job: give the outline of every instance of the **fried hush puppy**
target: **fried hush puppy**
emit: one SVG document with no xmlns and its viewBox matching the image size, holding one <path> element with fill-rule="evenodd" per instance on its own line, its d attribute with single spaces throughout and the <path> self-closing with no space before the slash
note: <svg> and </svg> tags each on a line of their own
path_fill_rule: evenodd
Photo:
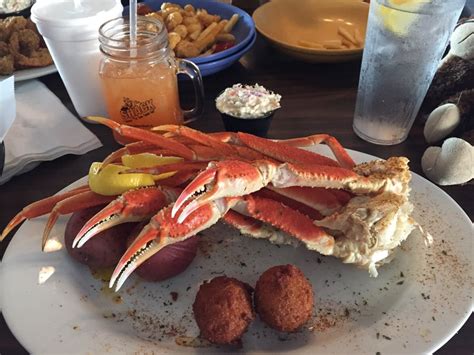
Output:
<svg viewBox="0 0 474 355">
<path fill-rule="evenodd" d="M 194 317 L 201 332 L 201 336 L 211 342 L 217 344 L 233 344 L 238 345 L 242 336 L 255 316 L 252 306 L 251 294 L 253 290 L 250 286 L 236 279 L 223 276 L 213 278 L 210 282 L 201 285 L 196 297 L 193 307 Z"/>
<path fill-rule="evenodd" d="M 312 287 L 310 283 L 305 277 L 303 273 L 295 265 L 281 265 L 270 268 L 261 275 L 256 285 L 254 298 L 256 310 L 262 320 L 271 327 L 280 331 L 289 332 L 294 332 L 310 319 L 313 310 L 314 298 Z"/>
</svg>

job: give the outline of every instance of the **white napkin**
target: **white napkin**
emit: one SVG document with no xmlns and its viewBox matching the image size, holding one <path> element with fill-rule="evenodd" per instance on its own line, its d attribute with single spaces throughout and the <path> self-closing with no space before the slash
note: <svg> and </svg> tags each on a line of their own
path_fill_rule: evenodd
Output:
<svg viewBox="0 0 474 355">
<path fill-rule="evenodd" d="M 7 133 L 14 121 L 16 114 L 16 105 L 14 91 L 14 78 L 15 77 L 11 76 L 4 79 L 0 79 L 0 143 L 3 141 Z"/>
<path fill-rule="evenodd" d="M 16 118 L 5 139 L 5 145 L 6 153 L 4 170 L 0 178 L 0 185 L 15 175 L 28 171 L 35 167 L 42 161 L 50 161 L 66 154 L 83 154 L 102 146 L 98 138 L 82 125 L 79 121 L 43 83 L 35 80 L 16 84 L 15 94 L 16 98 Z"/>
</svg>

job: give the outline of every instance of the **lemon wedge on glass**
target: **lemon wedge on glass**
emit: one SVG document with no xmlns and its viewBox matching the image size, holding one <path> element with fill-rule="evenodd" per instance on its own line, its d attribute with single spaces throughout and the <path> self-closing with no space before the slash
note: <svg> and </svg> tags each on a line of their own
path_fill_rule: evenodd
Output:
<svg viewBox="0 0 474 355">
<path fill-rule="evenodd" d="M 139 153 L 141 154 L 127 155 L 122 156 L 122 164 L 130 168 L 145 168 L 162 165 L 178 163 L 184 160 L 183 158 L 177 157 L 165 157 L 150 153 Z M 155 181 L 167 178 L 175 174 L 177 172 L 168 172 L 153 177 Z"/>
<path fill-rule="evenodd" d="M 395 34 L 401 36 L 407 35 L 410 26 L 417 20 L 419 15 L 416 12 L 424 5 L 429 4 L 430 0 L 389 0 L 383 6 L 377 1 L 375 1 L 376 10 L 376 14 L 382 21 L 385 28 Z"/>
<path fill-rule="evenodd" d="M 150 174 L 137 173 L 125 174 L 119 174 L 131 168 L 129 167 L 112 164 L 107 165 L 101 170 L 102 163 L 98 162 L 94 162 L 90 168 L 88 177 L 89 179 L 89 186 L 93 192 L 103 195 L 111 196 L 112 195 L 118 195 L 135 188 L 147 186 L 154 186 L 155 182 L 153 176 Z"/>
</svg>

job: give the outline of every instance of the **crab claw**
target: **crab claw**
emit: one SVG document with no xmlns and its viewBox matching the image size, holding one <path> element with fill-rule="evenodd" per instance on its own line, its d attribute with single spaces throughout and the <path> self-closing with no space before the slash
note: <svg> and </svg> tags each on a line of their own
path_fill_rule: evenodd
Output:
<svg viewBox="0 0 474 355">
<path fill-rule="evenodd" d="M 213 225 L 227 212 L 230 207 L 227 199 L 220 199 L 211 203 L 202 206 L 191 214 L 184 224 L 180 224 L 171 217 L 171 207 L 164 208 L 157 214 L 150 221 L 127 250 L 118 263 L 112 275 L 109 286 L 111 288 L 115 285 L 115 291 L 118 291 L 133 271 L 137 269 L 140 265 L 162 249 L 167 246 L 184 240 Z"/>
<path fill-rule="evenodd" d="M 149 219 L 161 209 L 175 201 L 180 190 L 175 188 L 161 187 L 148 187 L 127 191 L 109 204 L 89 220 L 85 224 L 79 232 L 72 244 L 73 248 L 77 247 L 81 247 L 90 239 L 101 232 L 114 226 L 123 223 L 141 221 Z"/>
<path fill-rule="evenodd" d="M 226 160 L 228 161 L 210 162 L 207 169 L 201 173 L 186 187 L 178 198 L 172 210 L 172 216 L 175 216 L 185 202 L 191 201 L 180 213 L 178 220 L 181 224 L 190 214 L 203 205 L 207 203 L 221 198 L 238 196 L 242 196 L 259 190 L 269 183 L 269 179 L 274 175 L 274 171 L 269 171 L 276 165 L 266 160 L 255 161 L 253 164 L 247 162 L 235 160 Z"/>
<path fill-rule="evenodd" d="M 215 168 L 208 168 L 197 176 L 182 192 L 177 199 L 172 209 L 171 214 L 173 219 L 176 215 L 177 211 L 193 196 L 206 191 L 208 186 L 212 186 L 212 184 L 216 177 L 218 170 Z M 196 200 L 192 200 L 190 204 L 197 205 Z M 188 215 L 186 215 L 181 218 L 184 218 Z M 183 215 L 183 213 L 180 214 Z"/>
</svg>

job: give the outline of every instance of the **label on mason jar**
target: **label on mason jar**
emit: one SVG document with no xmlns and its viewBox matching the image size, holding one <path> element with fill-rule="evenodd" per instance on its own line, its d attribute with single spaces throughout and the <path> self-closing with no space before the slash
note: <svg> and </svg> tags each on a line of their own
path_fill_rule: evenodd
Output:
<svg viewBox="0 0 474 355">
<path fill-rule="evenodd" d="M 120 110 L 121 118 L 127 123 L 131 122 L 131 121 L 140 119 L 154 113 L 156 108 L 153 102 L 153 99 L 148 99 L 143 101 L 133 100 L 129 99 L 131 98 L 123 97 L 123 104 Z"/>
</svg>

